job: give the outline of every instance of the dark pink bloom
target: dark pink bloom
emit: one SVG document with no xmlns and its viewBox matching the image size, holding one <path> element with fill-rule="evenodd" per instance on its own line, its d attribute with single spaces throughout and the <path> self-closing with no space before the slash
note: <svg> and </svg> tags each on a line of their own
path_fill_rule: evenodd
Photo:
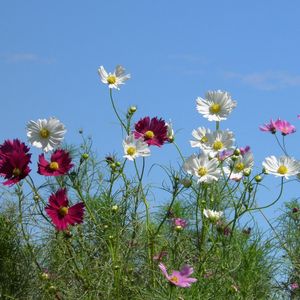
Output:
<svg viewBox="0 0 300 300">
<path fill-rule="evenodd" d="M 242 156 L 246 154 L 246 153 L 250 151 L 250 146 L 245 146 L 247 147 L 240 147 L 239 149 Z"/>
<path fill-rule="evenodd" d="M 84 208 L 84 203 L 81 202 L 69 207 L 69 201 L 68 201 L 66 189 L 59 189 L 57 192 L 52 194 L 49 198 L 49 203 L 45 209 L 48 215 L 58 230 L 67 230 L 68 225 L 72 225 L 79 224 L 83 222 Z"/>
<path fill-rule="evenodd" d="M 290 286 L 291 289 L 294 290 L 299 288 L 299 287 L 298 283 L 292 283 Z"/>
<path fill-rule="evenodd" d="M 57 176 L 64 175 L 73 167 L 69 153 L 61 149 L 59 149 L 54 151 L 52 155 L 51 154 L 50 162 L 49 162 L 44 158 L 44 154 L 39 155 L 38 169 L 38 173 L 45 176 Z"/>
<path fill-rule="evenodd" d="M 259 127 L 259 128 L 261 131 L 270 132 L 273 134 L 276 133 L 276 128 L 277 130 L 276 126 L 275 121 L 274 121 L 271 119 L 269 124 L 265 124 Z"/>
<path fill-rule="evenodd" d="M 288 121 L 278 119 L 275 123 L 276 129 L 282 133 L 282 135 L 287 135 L 295 132 L 296 130 L 295 126 L 291 125 Z"/>
<path fill-rule="evenodd" d="M 218 153 L 218 159 L 221 161 L 223 161 L 229 157 L 233 155 L 233 150 L 223 150 L 222 152 Z"/>
<path fill-rule="evenodd" d="M 15 184 L 26 177 L 29 173 L 31 171 L 28 165 L 29 165 L 31 156 L 29 152 L 29 147 L 28 147 L 18 139 L 11 140 L 6 140 L 0 147 L 0 176 L 1 176 L 8 180 L 2 183 L 5 185 L 11 185 Z"/>
<path fill-rule="evenodd" d="M 134 132 L 135 138 L 140 138 L 142 137 L 147 144 L 150 145 L 162 146 L 167 140 L 168 142 L 168 134 L 167 136 L 168 128 L 166 123 L 163 119 L 159 119 L 156 117 L 150 119 L 150 117 L 145 117 L 137 122 L 135 125 L 135 130 Z"/>
<path fill-rule="evenodd" d="M 188 224 L 188 223 L 185 219 L 179 218 L 174 218 L 173 221 L 173 223 L 175 227 L 180 226 L 181 228 L 185 228 Z"/>
<path fill-rule="evenodd" d="M 192 278 L 188 277 L 194 272 L 193 268 L 187 265 L 186 265 L 179 271 L 172 271 L 172 273 L 170 276 L 167 272 L 166 268 L 164 264 L 160 263 L 159 266 L 159 267 L 164 275 L 170 283 L 176 286 L 182 287 L 187 288 L 185 287 L 190 287 L 192 282 L 193 283 L 197 281 L 197 279 L 196 278 Z"/>
</svg>

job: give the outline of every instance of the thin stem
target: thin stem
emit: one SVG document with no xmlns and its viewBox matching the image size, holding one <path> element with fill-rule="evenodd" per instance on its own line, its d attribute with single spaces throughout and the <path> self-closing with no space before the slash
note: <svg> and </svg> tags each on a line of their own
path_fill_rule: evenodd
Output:
<svg viewBox="0 0 300 300">
<path fill-rule="evenodd" d="M 173 143 L 180 156 L 183 162 L 185 161 L 184 156 L 183 156 L 181 151 L 177 144 L 176 145 L 176 141 L 175 143 L 173 140 L 172 145 Z"/>
<path fill-rule="evenodd" d="M 276 132 L 274 135 L 279 146 L 286 156 L 288 156 L 287 151 L 286 153 L 285 147 L 282 146 L 276 134 Z"/>
</svg>

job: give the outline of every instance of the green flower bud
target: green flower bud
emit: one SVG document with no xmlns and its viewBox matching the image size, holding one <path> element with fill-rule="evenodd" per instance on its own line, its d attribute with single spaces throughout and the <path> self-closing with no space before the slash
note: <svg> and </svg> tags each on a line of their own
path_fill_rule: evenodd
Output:
<svg viewBox="0 0 300 300">
<path fill-rule="evenodd" d="M 83 160 L 87 160 L 89 157 L 90 156 L 86 153 L 83 153 L 81 157 Z"/>
<path fill-rule="evenodd" d="M 260 175 L 256 175 L 255 178 L 254 178 L 257 183 L 258 183 L 262 181 L 262 177 Z"/>
<path fill-rule="evenodd" d="M 239 156 L 241 153 L 240 149 L 236 148 L 238 149 L 235 149 L 233 153 L 235 156 Z"/>
</svg>

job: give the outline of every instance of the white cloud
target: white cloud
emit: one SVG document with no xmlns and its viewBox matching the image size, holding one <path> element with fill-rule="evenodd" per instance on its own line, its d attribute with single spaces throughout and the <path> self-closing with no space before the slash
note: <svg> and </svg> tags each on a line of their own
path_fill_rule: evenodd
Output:
<svg viewBox="0 0 300 300">
<path fill-rule="evenodd" d="M 300 75 L 291 74 L 287 72 L 281 71 L 268 71 L 264 72 L 257 72 L 245 74 L 234 72 L 225 72 L 224 74 L 225 78 L 232 79 L 238 79 L 243 83 L 258 89 L 265 90 L 273 90 L 285 88 L 290 87 L 300 86 Z"/>
<path fill-rule="evenodd" d="M 41 57 L 33 53 L 8 53 L 6 54 L 0 54 L 0 60 L 7 63 L 16 63 L 31 62 L 47 64 L 50 64 L 54 62 L 54 59 L 44 58 Z"/>
</svg>

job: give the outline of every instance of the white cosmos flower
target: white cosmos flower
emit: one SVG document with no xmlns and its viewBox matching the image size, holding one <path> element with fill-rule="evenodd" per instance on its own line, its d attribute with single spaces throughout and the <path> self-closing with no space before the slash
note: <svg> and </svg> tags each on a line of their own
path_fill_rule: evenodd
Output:
<svg viewBox="0 0 300 300">
<path fill-rule="evenodd" d="M 103 66 L 100 66 L 98 70 L 98 74 L 100 75 L 101 80 L 104 84 L 108 84 L 108 86 L 110 89 L 114 88 L 119 90 L 119 85 L 124 84 L 126 80 L 127 80 L 130 78 L 130 74 L 126 74 L 125 76 L 125 70 L 121 65 L 117 65 L 114 72 L 112 73 L 107 73 Z"/>
<path fill-rule="evenodd" d="M 197 111 L 210 121 L 217 121 L 226 120 L 227 117 L 236 106 L 237 105 L 236 101 L 232 100 L 229 93 L 218 90 L 216 91 L 208 91 L 206 94 L 206 99 L 199 97 L 196 99 L 197 103 Z"/>
<path fill-rule="evenodd" d="M 192 131 L 192 135 L 195 139 L 195 141 L 190 141 L 191 147 L 200 147 L 202 150 L 202 145 L 208 142 L 207 134 L 209 134 L 211 133 L 210 129 L 208 129 L 204 127 L 200 127 Z"/>
<path fill-rule="evenodd" d="M 207 142 L 198 144 L 200 145 L 198 146 L 211 157 L 214 157 L 219 153 L 225 150 L 229 150 L 233 148 L 234 141 L 235 141 L 234 137 L 233 132 L 228 130 L 223 131 L 221 130 L 214 131 L 206 134 Z"/>
<path fill-rule="evenodd" d="M 54 117 L 50 117 L 49 119 L 39 119 L 36 121 L 31 120 L 27 124 L 27 136 L 30 143 L 34 146 L 41 149 L 46 152 L 50 151 L 59 146 L 63 139 L 66 132 L 65 126 L 58 119 Z"/>
<path fill-rule="evenodd" d="M 175 136 L 172 123 L 170 120 L 169 122 L 165 122 L 165 124 L 167 127 L 167 134 L 168 140 L 171 144 L 174 141 L 175 137 Z"/>
<path fill-rule="evenodd" d="M 254 157 L 251 151 L 247 152 L 243 155 L 239 155 L 238 159 L 234 161 L 235 160 L 230 159 L 225 161 L 229 164 L 224 167 L 224 172 L 229 176 L 230 174 L 230 179 L 236 180 L 237 181 L 241 179 L 244 175 L 246 173 L 250 174 L 251 171 L 254 165 Z"/>
<path fill-rule="evenodd" d="M 133 161 L 136 157 L 143 156 L 143 157 L 151 155 L 150 154 L 150 150 L 147 143 L 145 142 L 144 142 L 143 138 L 135 139 L 134 135 L 132 134 L 128 136 L 127 136 L 123 142 L 123 147 L 125 155 L 123 157 Z"/>
<path fill-rule="evenodd" d="M 210 220 L 211 222 L 215 222 L 219 221 L 223 214 L 223 212 L 221 211 L 216 211 L 208 209 L 204 209 L 203 212 L 204 216 Z"/>
<path fill-rule="evenodd" d="M 218 160 L 216 158 L 210 159 L 209 158 L 205 153 L 203 153 L 199 156 L 198 156 L 194 154 L 187 159 L 184 163 L 183 167 L 185 171 L 189 174 L 196 176 L 198 179 L 197 183 L 203 182 L 210 183 L 214 181 L 217 181 L 220 175 L 220 169 L 218 168 L 219 164 Z"/>
<path fill-rule="evenodd" d="M 278 159 L 274 156 L 269 156 L 271 157 L 266 157 L 264 162 L 262 164 L 265 169 L 267 173 L 275 175 L 277 177 L 284 177 L 287 179 L 291 176 L 297 175 L 300 171 L 300 162 L 291 157 L 283 156 Z"/>
</svg>

